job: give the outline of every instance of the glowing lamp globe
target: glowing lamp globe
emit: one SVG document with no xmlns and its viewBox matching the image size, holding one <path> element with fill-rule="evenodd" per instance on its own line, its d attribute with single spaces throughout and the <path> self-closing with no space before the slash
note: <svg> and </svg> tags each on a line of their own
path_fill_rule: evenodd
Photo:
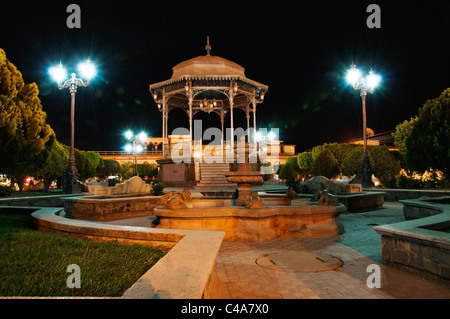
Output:
<svg viewBox="0 0 450 319">
<path fill-rule="evenodd" d="M 144 132 L 142 132 L 137 135 L 138 140 L 142 143 L 146 142 L 146 141 L 148 137 L 146 133 Z"/>
<path fill-rule="evenodd" d="M 133 149 L 133 146 L 130 144 L 128 144 L 124 146 L 124 148 L 125 152 L 130 153 L 132 153 Z"/>
<path fill-rule="evenodd" d="M 352 84 L 350 85 L 355 86 L 360 80 L 362 76 L 362 74 L 360 70 L 356 68 L 357 67 L 353 64 L 349 70 L 347 72 L 346 79 L 347 83 Z"/>
<path fill-rule="evenodd" d="M 78 65 L 78 69 L 81 74 L 82 77 L 88 80 L 91 80 L 96 74 L 96 68 L 94 64 L 88 59 L 87 61 L 83 62 L 82 62 Z"/>
<path fill-rule="evenodd" d="M 143 152 L 144 151 L 144 147 L 143 146 L 138 144 L 139 145 L 136 145 L 135 150 L 136 154 L 137 152 L 138 154 Z"/>
<path fill-rule="evenodd" d="M 128 130 L 123 133 L 125 134 L 123 134 L 126 139 L 130 140 L 133 138 L 133 134 L 132 131 Z"/>
<path fill-rule="evenodd" d="M 59 65 L 50 67 L 48 71 L 50 75 L 55 82 L 60 83 L 64 81 L 67 77 L 67 72 L 60 62 L 60 64 Z"/>
<path fill-rule="evenodd" d="M 381 81 L 381 76 L 377 74 L 376 74 L 372 71 L 370 71 L 369 74 L 366 79 L 366 82 L 368 86 L 372 91 L 378 86 Z"/>
</svg>

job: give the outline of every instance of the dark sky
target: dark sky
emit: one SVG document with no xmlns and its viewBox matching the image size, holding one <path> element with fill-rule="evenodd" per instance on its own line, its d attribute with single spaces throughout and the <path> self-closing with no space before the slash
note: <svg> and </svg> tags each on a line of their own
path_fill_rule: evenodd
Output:
<svg viewBox="0 0 450 319">
<path fill-rule="evenodd" d="M 248 78 L 270 86 L 264 102 L 258 106 L 258 126 L 262 128 L 279 127 L 281 139 L 286 143 L 296 144 L 297 153 L 324 142 L 342 142 L 360 137 L 362 133 L 361 100 L 357 92 L 345 84 L 343 76 L 353 61 L 362 69 L 368 71 L 372 68 L 383 75 L 382 87 L 367 98 L 367 125 L 377 133 L 393 130 L 397 124 L 414 116 L 425 101 L 436 97 L 450 85 L 450 52 L 448 44 L 450 37 L 450 1 L 407 2 L 403 1 L 314 1 L 310 3 L 303 1 L 182 1 L 84 1 L 3 1 L 0 10 L 0 48 L 4 49 L 8 58 L 22 73 L 26 83 L 36 82 L 40 90 L 40 96 L 47 119 L 61 142 L 70 144 L 70 98 L 68 90 L 59 91 L 47 75 L 48 67 L 61 61 L 71 72 L 79 60 L 89 57 L 98 65 L 99 73 L 87 88 L 80 88 L 76 96 L 75 147 L 86 150 L 120 150 L 124 142 L 121 135 L 124 129 L 145 130 L 152 136 L 161 136 L 161 115 L 148 90 L 148 85 L 171 78 L 173 66 L 187 59 L 205 54 L 206 35 L 210 36 L 212 48 L 211 53 L 233 61 L 244 67 Z M 375 2 L 381 7 L 381 29 L 371 29 L 366 26 L 367 6 Z M 65 11 L 71 2 L 81 6 L 81 29 L 69 29 L 65 22 L 70 14 Z M 170 112 L 169 132 L 179 126 L 189 127 L 185 113 Z M 235 112 L 235 127 L 246 125 L 244 112 Z M 214 114 L 201 117 L 212 123 L 220 122 Z"/>
</svg>

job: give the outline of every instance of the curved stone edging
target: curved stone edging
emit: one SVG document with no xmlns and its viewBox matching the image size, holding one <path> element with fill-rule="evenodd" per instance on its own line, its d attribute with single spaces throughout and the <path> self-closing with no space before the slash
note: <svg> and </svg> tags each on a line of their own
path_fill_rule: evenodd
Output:
<svg viewBox="0 0 450 319">
<path fill-rule="evenodd" d="M 341 213 L 346 211 L 346 207 L 341 204 L 335 206 L 271 206 L 260 208 L 248 208 L 240 206 L 210 207 L 206 210 L 202 207 L 194 208 L 169 209 L 164 207 L 157 207 L 152 211 L 159 220 L 159 226 L 163 229 L 182 229 L 224 231 L 225 235 L 224 240 L 242 240 L 252 242 L 260 242 L 269 240 L 279 237 L 287 237 L 306 238 L 335 236 L 343 233 L 344 229 L 338 218 Z"/>
<path fill-rule="evenodd" d="M 403 204 L 403 210 L 404 216 L 406 220 L 410 220 L 420 218 L 431 216 L 444 212 L 445 206 L 437 202 L 427 201 L 423 201 L 419 199 L 412 200 L 399 200 L 399 202 Z"/>
<path fill-rule="evenodd" d="M 114 225 L 65 218 L 57 215 L 64 209 L 47 207 L 39 209 L 31 214 L 38 229 L 52 232 L 61 233 L 76 237 L 83 237 L 99 241 L 114 240 L 126 243 L 135 242 L 167 245 L 172 246 L 171 250 L 123 294 L 122 298 L 149 299 L 196 299 L 203 298 L 208 296 L 215 267 L 216 258 L 224 236 L 224 232 L 157 229 L 151 228 Z"/>
<path fill-rule="evenodd" d="M 382 254 L 382 258 L 389 263 L 413 270 L 439 278 L 450 279 L 450 233 L 437 230 L 450 227 L 450 205 L 438 205 L 428 202 L 426 203 L 416 203 L 423 209 L 430 209 L 434 211 L 442 210 L 442 212 L 428 217 L 419 218 L 393 224 L 373 227 L 381 236 Z M 410 205 L 413 201 L 408 201 Z"/>
</svg>

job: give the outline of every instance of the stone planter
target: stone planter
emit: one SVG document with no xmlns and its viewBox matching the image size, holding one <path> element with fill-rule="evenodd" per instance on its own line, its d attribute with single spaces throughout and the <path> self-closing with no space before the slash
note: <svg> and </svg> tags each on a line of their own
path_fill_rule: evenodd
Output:
<svg viewBox="0 0 450 319">
<path fill-rule="evenodd" d="M 389 225 L 377 226 L 372 228 L 381 235 L 382 257 L 387 263 L 404 268 L 440 279 L 444 279 L 446 283 L 450 285 L 450 252 L 450 233 L 442 231 L 450 226 L 450 205 L 432 205 L 428 203 L 425 205 L 419 201 L 415 203 L 423 210 L 429 208 L 432 212 L 427 213 L 429 217 L 419 218 Z M 433 215 L 439 208 L 443 212 Z M 407 205 L 411 206 L 414 204 L 411 200 Z"/>
</svg>

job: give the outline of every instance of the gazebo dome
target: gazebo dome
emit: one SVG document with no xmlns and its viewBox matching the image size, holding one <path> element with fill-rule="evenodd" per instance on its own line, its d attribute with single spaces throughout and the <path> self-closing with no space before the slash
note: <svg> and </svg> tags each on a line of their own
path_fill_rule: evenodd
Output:
<svg viewBox="0 0 450 319">
<path fill-rule="evenodd" d="M 213 56 L 209 55 L 195 57 L 182 62 L 178 64 L 172 68 L 173 72 L 171 79 L 187 76 L 194 78 L 197 76 L 203 77 L 206 76 L 210 76 L 212 77 L 217 76 L 221 77 L 226 76 L 239 76 L 245 78 L 245 69 L 238 64 L 227 59 L 217 56 Z"/>
</svg>

